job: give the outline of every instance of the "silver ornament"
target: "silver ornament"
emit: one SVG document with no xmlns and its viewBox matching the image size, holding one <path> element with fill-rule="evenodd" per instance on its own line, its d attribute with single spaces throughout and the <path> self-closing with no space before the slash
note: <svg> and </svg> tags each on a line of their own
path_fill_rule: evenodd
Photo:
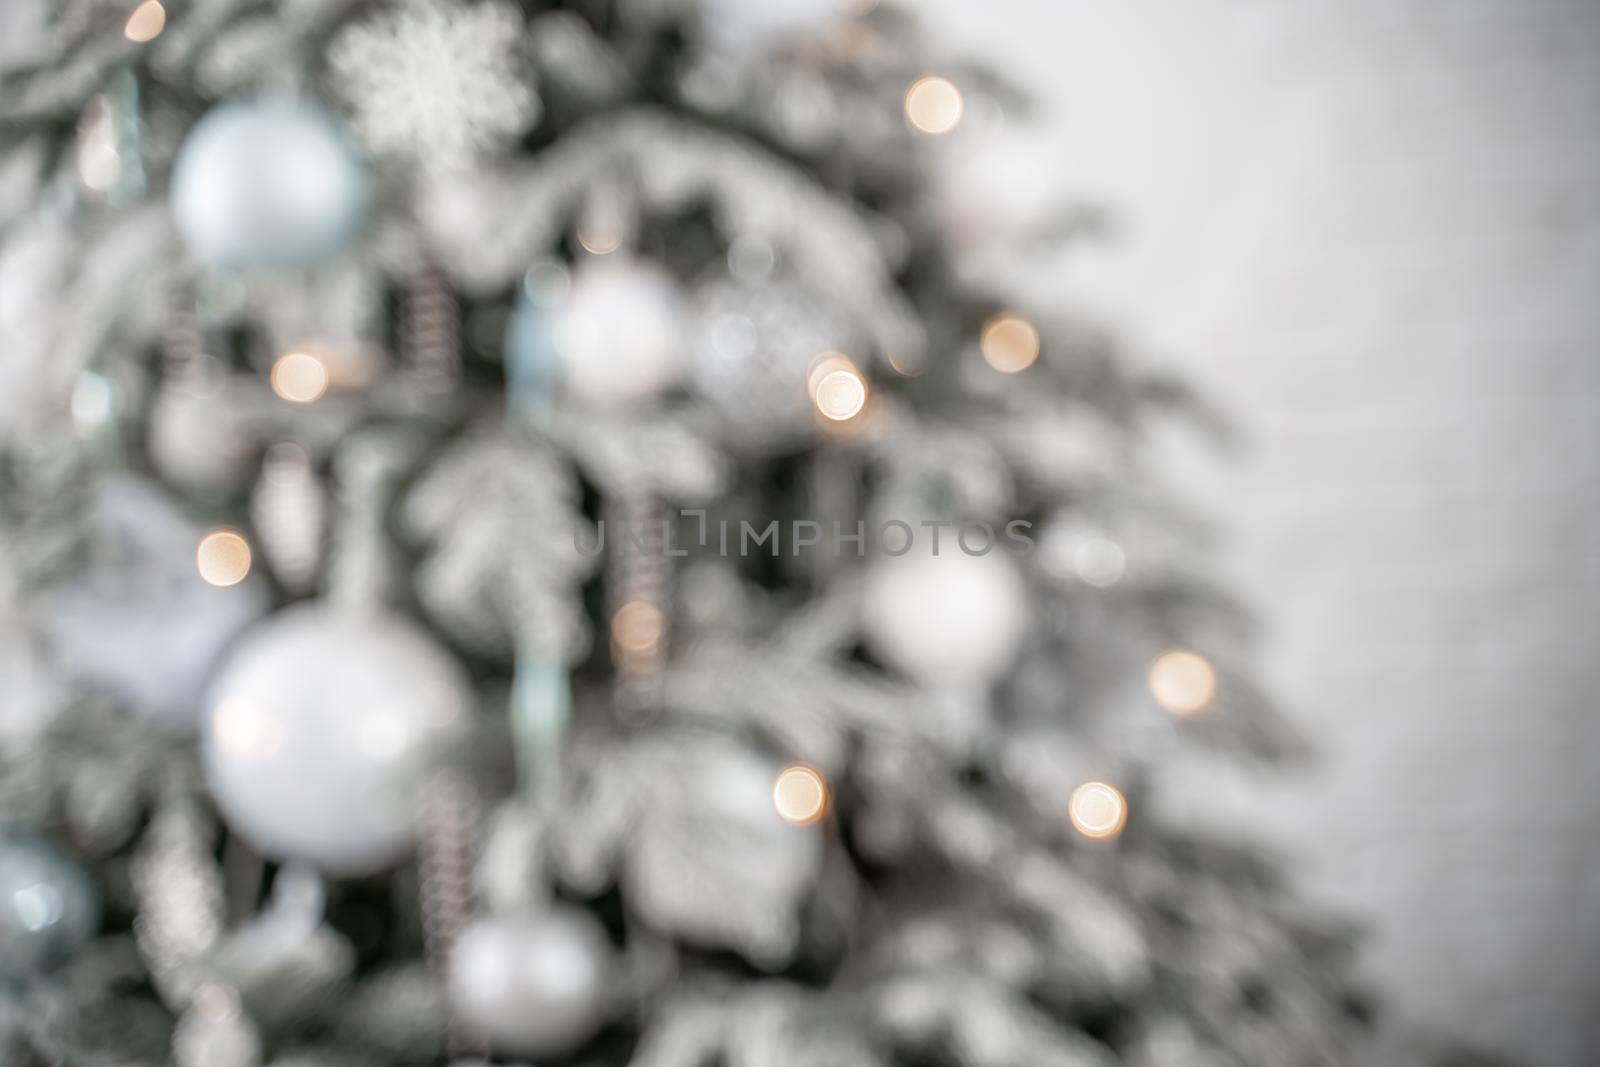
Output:
<svg viewBox="0 0 1600 1067">
<path fill-rule="evenodd" d="M 883 558 L 869 571 L 864 591 L 864 625 L 869 645 L 892 665 L 927 683 L 985 682 L 993 677 L 1016 653 L 1028 620 L 1026 589 L 1015 565 L 997 549 L 985 555 L 968 555 L 954 542 L 954 531 L 946 530 L 935 555 L 929 543 L 917 543 L 904 556 Z M 928 531 L 918 531 L 918 537 L 926 539 Z"/>
<path fill-rule="evenodd" d="M 416 820 L 415 793 L 429 763 L 464 725 L 473 699 L 469 683 L 458 664 L 417 626 L 395 615 L 314 604 L 289 607 L 246 635 L 212 687 L 202 728 L 202 757 L 212 793 L 231 827 L 268 855 L 305 861 L 335 876 L 368 873 L 385 867 L 406 852 Z"/>
<path fill-rule="evenodd" d="M 606 1014 L 605 993 L 612 965 L 612 949 L 601 926 L 586 911 L 562 906 L 552 911 L 480 920 L 467 928 L 454 948 L 449 975 L 451 1000 L 465 1023 L 487 1035 L 497 1049 L 532 1056 L 553 1056 L 576 1050 L 600 1029 Z"/>
<path fill-rule="evenodd" d="M 337 250 L 364 222 L 369 194 L 367 171 L 339 125 L 318 110 L 285 99 L 226 103 L 210 111 L 191 130 L 174 163 L 171 194 L 177 225 L 192 250 L 206 263 L 221 266 L 291 266 L 312 264 Z"/>
<path fill-rule="evenodd" d="M 92 937 L 100 922 L 100 902 L 97 892 L 80 865 L 50 843 L 40 839 L 16 838 L 0 842 L 0 979 L 19 979 L 37 974 L 63 961 Z"/>
<path fill-rule="evenodd" d="M 575 399 L 588 407 L 628 407 L 650 400 L 674 384 L 680 375 L 683 355 L 683 316 L 680 294 L 669 276 L 658 267 L 614 254 L 589 262 L 574 275 L 571 290 L 554 326 L 553 344 L 561 366 L 563 387 Z"/>
</svg>

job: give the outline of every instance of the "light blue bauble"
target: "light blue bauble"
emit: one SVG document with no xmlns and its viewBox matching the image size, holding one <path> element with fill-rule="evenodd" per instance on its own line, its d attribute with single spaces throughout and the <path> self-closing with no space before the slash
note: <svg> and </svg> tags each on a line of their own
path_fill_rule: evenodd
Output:
<svg viewBox="0 0 1600 1067">
<path fill-rule="evenodd" d="M 46 841 L 29 838 L 0 839 L 0 981 L 21 980 L 40 973 L 65 960 L 93 937 L 101 921 L 99 896 L 84 870 L 72 859 Z"/>
<path fill-rule="evenodd" d="M 570 286 L 570 277 L 564 266 L 546 259 L 529 268 L 518 291 L 518 298 L 507 323 L 503 346 L 503 356 L 508 389 L 513 410 L 525 416 L 536 416 L 548 408 L 560 384 L 560 358 L 555 345 L 556 322 Z"/>
<path fill-rule="evenodd" d="M 293 101 L 269 99 L 222 104 L 205 115 L 188 134 L 175 161 L 171 185 L 172 207 L 179 230 L 196 256 L 213 266 L 304 266 L 322 259 L 341 248 L 363 223 L 369 200 L 368 172 L 352 143 L 335 120 L 314 108 Z"/>
</svg>

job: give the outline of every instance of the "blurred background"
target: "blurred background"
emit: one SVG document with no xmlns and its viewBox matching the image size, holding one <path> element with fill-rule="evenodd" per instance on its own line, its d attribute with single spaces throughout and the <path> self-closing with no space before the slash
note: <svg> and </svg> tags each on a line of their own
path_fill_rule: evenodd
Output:
<svg viewBox="0 0 1600 1067">
<path fill-rule="evenodd" d="M 1600 313 L 1600 7 L 1584 1 L 1307 0 L 1289 5 L 1235 0 L 960 4 L 942 0 L 927 21 L 948 39 L 995 58 L 1041 95 L 1034 173 L 1016 178 L 1074 188 L 1116 209 L 1117 237 L 1068 261 L 1061 299 L 1093 306 L 1218 396 L 1242 432 L 1242 449 L 1222 467 L 1174 451 L 1173 474 L 1221 504 L 1229 566 L 1264 618 L 1264 668 L 1288 709 L 1322 744 L 1317 768 L 1290 787 L 1232 783 L 1230 815 L 1255 815 L 1309 864 L 1303 884 L 1373 918 L 1370 960 L 1409 1015 L 1545 1065 L 1592 1063 L 1600 1052 L 1600 863 L 1596 638 L 1600 638 Z"/>
<path fill-rule="evenodd" d="M 1600 784 L 1587 763 L 1600 748 L 1600 313 L 1600 5 L 1591 0 L 991 0 L 843 0 L 20 0 L 0 8 L 0 785 L 0 1067 L 485 1067 L 478 1055 L 575 1067 L 1085 1067 L 1583 1066 L 1600 1061 Z M 1037 520 L 1041 552 L 987 560 L 711 550 L 704 507 L 747 518 Z M 697 514 L 702 537 L 681 563 L 664 550 Z M 610 554 L 584 552 L 578 533 L 609 521 Z M 1316 752 L 1308 763 L 1273 714 L 1280 706 Z"/>
</svg>

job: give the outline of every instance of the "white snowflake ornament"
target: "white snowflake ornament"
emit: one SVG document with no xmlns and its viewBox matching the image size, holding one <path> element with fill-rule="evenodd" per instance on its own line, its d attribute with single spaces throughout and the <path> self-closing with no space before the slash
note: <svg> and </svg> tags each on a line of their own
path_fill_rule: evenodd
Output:
<svg viewBox="0 0 1600 1067">
<path fill-rule="evenodd" d="M 487 153 L 502 150 L 536 122 L 543 108 L 517 52 L 527 26 L 515 5 L 491 1 L 471 4 L 445 3 L 407 6 L 351 26 L 335 39 L 328 54 L 338 93 L 352 106 L 355 129 L 375 154 L 407 156 L 420 165 L 441 170 L 456 169 Z"/>
</svg>

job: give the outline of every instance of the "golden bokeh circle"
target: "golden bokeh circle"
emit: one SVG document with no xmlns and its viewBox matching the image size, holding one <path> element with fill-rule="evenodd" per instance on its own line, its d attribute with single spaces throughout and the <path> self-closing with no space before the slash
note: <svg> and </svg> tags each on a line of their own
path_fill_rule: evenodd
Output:
<svg viewBox="0 0 1600 1067">
<path fill-rule="evenodd" d="M 828 786 L 820 772 L 807 765 L 797 763 L 785 768 L 775 779 L 772 794 L 774 806 L 781 818 L 795 826 L 807 826 L 818 822 L 826 813 L 829 796 Z"/>
<path fill-rule="evenodd" d="M 1217 685 L 1217 676 L 1213 667 L 1205 658 L 1194 652 L 1181 650 L 1166 653 L 1156 659 L 1149 669 L 1148 682 L 1151 693 L 1159 705 L 1167 711 L 1180 716 L 1194 715 L 1206 708 L 1215 696 Z"/>
<path fill-rule="evenodd" d="M 220 529 L 208 533 L 201 538 L 196 551 L 197 568 L 201 578 L 210 585 L 224 587 L 235 585 L 248 575 L 252 562 L 252 552 L 246 539 L 235 531 Z"/>
<path fill-rule="evenodd" d="M 904 112 L 911 125 L 920 132 L 932 135 L 942 135 L 951 132 L 959 123 L 964 110 L 963 98 L 958 88 L 948 79 L 937 76 L 926 76 L 915 80 L 904 95 Z"/>
<path fill-rule="evenodd" d="M 1092 839 L 1104 839 L 1116 836 L 1124 827 L 1127 817 L 1127 803 L 1122 793 L 1112 785 L 1101 781 L 1088 781 L 1075 788 L 1068 802 L 1068 815 L 1073 827 L 1081 834 Z"/>
<path fill-rule="evenodd" d="M 990 318 L 985 324 L 980 335 L 980 347 L 984 360 L 998 372 L 1010 374 L 1019 372 L 1034 364 L 1040 352 L 1040 339 L 1037 329 L 1027 320 L 1012 314 L 1001 314 Z"/>
</svg>

